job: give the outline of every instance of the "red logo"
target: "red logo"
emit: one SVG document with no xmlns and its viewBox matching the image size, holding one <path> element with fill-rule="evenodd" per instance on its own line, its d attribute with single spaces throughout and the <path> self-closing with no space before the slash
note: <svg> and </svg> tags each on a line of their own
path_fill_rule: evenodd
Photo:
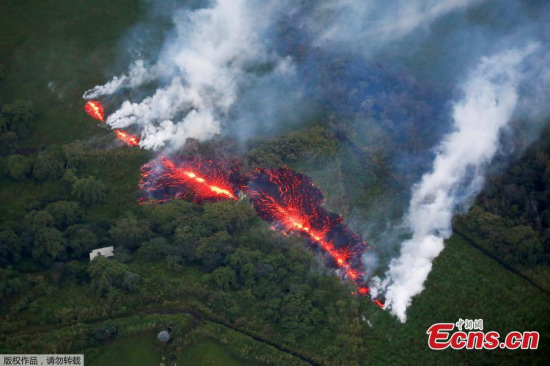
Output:
<svg viewBox="0 0 550 366">
<path fill-rule="evenodd" d="M 537 331 L 529 331 L 523 332 L 513 331 L 507 334 L 502 343 L 500 340 L 500 334 L 495 331 L 483 332 L 483 321 L 478 321 L 479 326 L 468 326 L 468 320 L 464 321 L 461 318 L 456 324 L 452 323 L 437 323 L 433 325 L 427 330 L 428 338 L 428 346 L 433 350 L 442 350 L 450 348 L 457 350 L 465 349 L 470 350 L 474 349 L 479 350 L 483 349 L 490 350 L 498 348 L 514 350 L 517 349 L 537 349 L 540 336 Z M 470 331 L 462 331 L 462 324 L 465 324 L 465 330 L 472 330 Z M 458 331 L 452 332 L 457 325 Z"/>
</svg>

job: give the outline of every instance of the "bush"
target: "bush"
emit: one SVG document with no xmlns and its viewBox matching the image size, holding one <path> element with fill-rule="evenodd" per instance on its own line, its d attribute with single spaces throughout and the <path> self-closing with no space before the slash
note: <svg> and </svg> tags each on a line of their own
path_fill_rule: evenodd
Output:
<svg viewBox="0 0 550 366">
<path fill-rule="evenodd" d="M 54 180 L 59 179 L 63 176 L 64 170 L 65 162 L 62 151 L 59 147 L 55 146 L 45 151 L 39 153 L 33 168 L 33 177 L 38 180 Z"/>
<path fill-rule="evenodd" d="M 118 329 L 114 321 L 110 320 L 104 323 L 103 323 L 92 330 L 92 335 L 99 343 L 104 343 L 115 338 L 118 333 Z"/>
<path fill-rule="evenodd" d="M 17 100 L 11 104 L 5 104 L 2 108 L 2 116 L 4 119 L 8 130 L 14 132 L 21 137 L 27 137 L 31 134 L 35 119 L 35 112 L 33 103 L 29 101 Z"/>
<path fill-rule="evenodd" d="M 99 181 L 92 178 L 83 178 L 75 181 L 72 186 L 72 194 L 81 202 L 86 205 L 90 205 L 103 202 L 106 196 L 106 189 L 104 185 Z"/>
<path fill-rule="evenodd" d="M 24 156 L 18 154 L 16 155 L 12 155 L 7 158 L 7 167 L 6 167 L 10 177 L 13 179 L 18 180 L 24 179 L 30 172 L 32 167 L 32 161 L 28 158 Z"/>
<path fill-rule="evenodd" d="M 44 210 L 49 213 L 53 217 L 55 224 L 59 229 L 63 229 L 69 226 L 77 223 L 81 221 L 83 213 L 77 202 L 61 201 L 53 203 L 46 206 Z"/>
<path fill-rule="evenodd" d="M 145 220 L 141 220 L 139 221 L 132 217 L 133 218 L 121 219 L 117 220 L 116 225 L 108 231 L 115 243 L 130 249 L 134 249 L 140 246 L 140 244 L 151 237 L 152 233 L 149 228 L 149 223 Z"/>
<path fill-rule="evenodd" d="M 4 156 L 15 153 L 17 149 L 17 135 L 14 131 L 9 131 L 1 133 L 2 129 L 2 118 L 0 115 L 0 156 Z"/>
</svg>

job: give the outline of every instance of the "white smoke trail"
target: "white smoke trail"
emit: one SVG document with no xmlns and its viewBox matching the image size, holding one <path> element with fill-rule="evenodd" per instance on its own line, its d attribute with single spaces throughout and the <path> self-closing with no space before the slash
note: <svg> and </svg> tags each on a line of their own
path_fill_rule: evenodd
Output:
<svg viewBox="0 0 550 366">
<path fill-rule="evenodd" d="M 332 49 L 333 44 L 351 41 L 364 45 L 383 42 L 401 37 L 422 26 L 426 27 L 438 17 L 481 0 L 462 0 L 428 1 L 394 0 L 389 6 L 377 1 L 348 0 L 344 1 L 324 0 L 313 6 L 294 3 L 288 0 L 270 1 L 246 0 L 216 0 L 209 7 L 192 10 L 182 8 L 173 15 L 174 33 L 165 43 L 156 61 L 149 66 L 144 60 L 136 60 L 125 75 L 115 77 L 104 85 L 99 85 L 84 93 L 85 100 L 114 94 L 124 89 L 158 86 L 148 97 L 138 101 L 126 100 L 105 122 L 114 129 L 134 126 L 141 131 L 141 147 L 155 150 L 167 147 L 177 149 L 182 146 L 187 138 L 207 139 L 221 132 L 223 124 L 245 90 L 250 94 L 243 108 L 257 107 L 260 118 L 276 118 L 284 113 L 276 113 L 284 106 L 295 111 L 292 105 L 297 103 L 296 83 L 282 81 L 297 79 L 294 61 L 273 51 L 270 37 L 281 20 L 302 8 L 306 9 L 301 30 L 313 37 L 319 45 Z M 232 118 L 240 123 L 242 116 L 231 114 Z M 373 16 L 378 22 L 372 22 Z"/>
<path fill-rule="evenodd" d="M 452 233 L 451 221 L 455 211 L 469 205 L 482 188 L 484 166 L 491 161 L 497 151 L 500 131 L 506 127 L 516 107 L 518 100 L 518 86 L 522 78 L 521 64 L 523 60 L 537 48 L 539 44 L 531 44 L 524 48 L 504 52 L 488 58 L 483 58 L 480 65 L 471 75 L 463 87 L 464 95 L 463 99 L 455 104 L 453 111 L 454 131 L 446 136 L 438 147 L 432 171 L 424 175 L 419 183 L 414 186 L 406 220 L 412 232 L 412 238 L 402 243 L 400 256 L 392 260 L 384 282 L 379 284 L 374 291 L 385 290 L 387 307 L 402 321 L 406 321 L 406 310 L 411 303 L 413 297 L 421 292 L 432 266 L 432 262 L 444 248 L 444 240 L 450 237 Z"/>
<path fill-rule="evenodd" d="M 351 44 L 362 44 L 361 49 L 372 51 L 372 47 L 380 46 L 390 41 L 399 39 L 419 28 L 427 28 L 437 19 L 445 15 L 483 1 L 483 0 L 392 0 L 382 2 L 375 0 L 346 0 L 342 1 L 326 1 L 321 3 L 315 12 L 317 21 L 311 25 L 317 30 L 316 44 L 321 45 L 327 43 L 331 45 L 342 44 L 349 48 Z M 327 17 L 330 21 L 327 25 Z"/>
<path fill-rule="evenodd" d="M 153 70 L 146 68 L 144 60 L 138 60 L 130 67 L 128 75 L 123 75 L 120 77 L 115 76 L 112 80 L 104 85 L 99 85 L 84 93 L 83 97 L 86 99 L 92 99 L 104 95 L 112 94 L 122 88 L 134 88 L 154 79 L 157 73 Z"/>
<path fill-rule="evenodd" d="M 248 70 L 262 66 L 272 77 L 289 78 L 294 71 L 290 61 L 268 50 L 262 42 L 261 36 L 271 24 L 270 18 L 275 16 L 278 7 L 269 4 L 252 7 L 247 0 L 218 0 L 212 7 L 195 10 L 181 10 L 174 15 L 175 35 L 166 43 L 157 63 L 146 69 L 144 61 L 137 61 L 126 76 L 116 77 L 105 85 L 95 87 L 83 94 L 88 99 L 115 93 L 122 88 L 133 88 L 147 82 L 169 80 L 168 84 L 159 87 L 152 95 L 138 102 L 125 101 L 115 113 L 107 118 L 106 123 L 114 128 L 123 128 L 136 124 L 142 128 L 140 146 L 147 149 L 157 149 L 166 146 L 181 147 L 188 137 L 206 139 L 220 132 L 221 121 L 236 101 L 239 91 L 251 79 L 262 77 Z"/>
</svg>

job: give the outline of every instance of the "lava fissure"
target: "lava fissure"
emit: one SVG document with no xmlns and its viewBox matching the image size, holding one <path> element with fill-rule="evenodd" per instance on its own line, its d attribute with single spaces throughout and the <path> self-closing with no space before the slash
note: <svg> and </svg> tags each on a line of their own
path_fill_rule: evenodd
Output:
<svg viewBox="0 0 550 366">
<path fill-rule="evenodd" d="M 93 118 L 104 122 L 104 108 L 99 101 L 88 101 L 84 108 L 87 114 Z M 115 129 L 114 132 L 116 137 L 121 141 L 125 143 L 130 146 L 138 146 L 140 142 L 140 138 L 125 131 L 120 129 Z"/>
<path fill-rule="evenodd" d="M 222 163 L 209 160 L 201 160 L 195 157 L 173 158 L 161 157 L 140 168 L 142 176 L 139 185 L 144 195 L 139 199 L 140 203 L 161 203 L 176 199 L 182 199 L 198 203 L 231 199 L 237 200 L 239 190 L 248 193 L 251 203 L 261 219 L 269 223 L 272 229 L 281 231 L 286 234 L 294 233 L 308 239 L 308 246 L 323 253 L 328 265 L 338 269 L 344 278 L 354 282 L 360 295 L 368 295 L 369 291 L 366 285 L 365 270 L 362 257 L 368 247 L 365 241 L 359 236 L 355 234 L 344 224 L 341 216 L 323 208 L 324 198 L 322 191 L 313 184 L 310 177 L 293 171 L 286 167 L 274 169 L 260 168 L 250 173 L 241 179 L 236 161 L 229 168 Z M 98 101 L 88 101 L 85 107 L 86 112 L 94 118 L 104 122 L 104 109 Z M 117 138 L 131 146 L 137 146 L 140 142 L 140 138 L 120 129 L 114 129 Z M 383 308 L 383 303 L 373 298 L 374 303 Z"/>
<path fill-rule="evenodd" d="M 356 285 L 360 294 L 368 294 L 368 288 L 364 286 L 365 269 L 361 257 L 368 248 L 367 244 L 342 223 L 343 219 L 340 215 L 327 211 L 322 207 L 324 200 L 322 191 L 314 186 L 310 178 L 285 167 L 276 169 L 258 169 L 246 176 L 241 184 L 241 189 L 248 193 L 253 206 L 261 218 L 271 224 L 272 228 L 280 230 L 286 233 L 296 233 L 307 238 L 312 248 L 321 249 L 323 253 L 328 254 L 329 264 L 339 269 L 345 278 L 351 279 Z"/>
<path fill-rule="evenodd" d="M 123 130 L 119 129 L 115 129 L 114 132 L 118 139 L 123 142 L 130 146 L 138 146 L 140 142 L 140 138 L 138 136 L 130 134 Z"/>
<path fill-rule="evenodd" d="M 92 118 L 100 120 L 102 122 L 104 122 L 104 109 L 102 105 L 97 101 L 88 101 L 84 107 L 87 114 L 91 116 Z"/>
<path fill-rule="evenodd" d="M 141 198 L 141 202 L 163 202 L 175 199 L 184 199 L 197 203 L 230 199 L 237 200 L 237 185 L 231 182 L 231 177 L 235 174 L 236 167 L 231 170 L 226 169 L 219 163 L 209 160 L 202 161 L 194 157 L 170 159 L 164 156 L 142 167 L 142 178 L 140 182 L 140 188 L 147 195 Z"/>
</svg>

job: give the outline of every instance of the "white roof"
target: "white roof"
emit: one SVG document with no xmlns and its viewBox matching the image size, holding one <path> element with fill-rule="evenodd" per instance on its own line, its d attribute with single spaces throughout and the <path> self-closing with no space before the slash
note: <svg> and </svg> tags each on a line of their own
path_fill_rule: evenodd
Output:
<svg viewBox="0 0 550 366">
<path fill-rule="evenodd" d="M 109 257 L 114 256 L 113 250 L 114 252 L 114 247 L 112 246 L 109 247 L 107 247 L 96 249 L 90 252 L 89 257 L 90 255 L 90 261 L 92 260 L 99 255 L 106 257 Z"/>
</svg>

